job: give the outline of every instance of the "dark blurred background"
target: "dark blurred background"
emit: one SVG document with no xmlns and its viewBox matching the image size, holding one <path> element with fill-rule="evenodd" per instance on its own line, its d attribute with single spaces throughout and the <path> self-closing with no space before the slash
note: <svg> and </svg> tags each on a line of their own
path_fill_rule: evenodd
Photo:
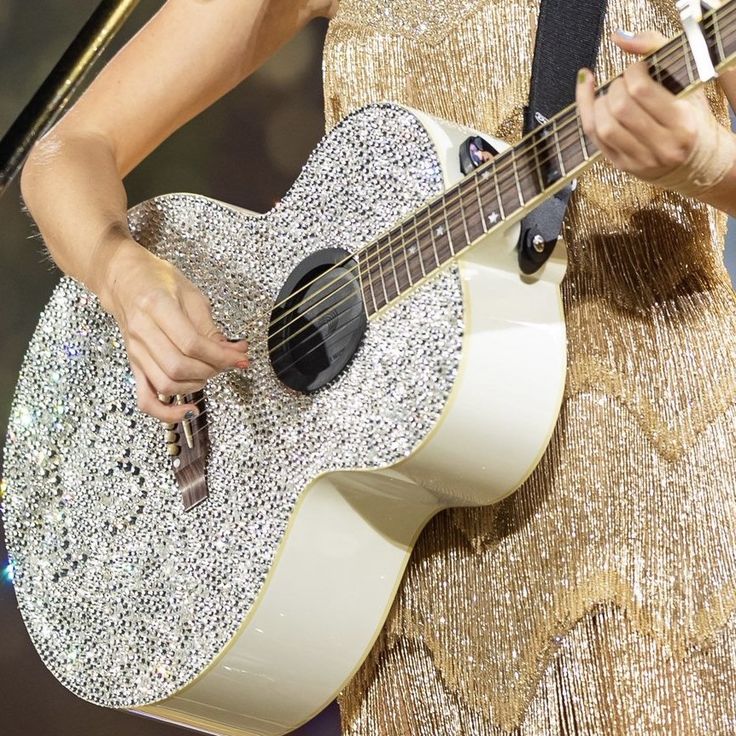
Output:
<svg viewBox="0 0 736 736">
<path fill-rule="evenodd" d="M 200 193 L 259 212 L 268 210 L 288 189 L 324 131 L 321 82 L 321 51 L 327 24 L 323 21 L 315 21 L 251 78 L 170 138 L 125 180 L 130 206 L 161 193 L 180 191 Z M 20 619 L 11 583 L 4 574 L 0 579 L 0 732 L 5 736 L 77 736 L 82 732 L 103 736 L 172 736 L 190 732 L 123 713 L 95 707 L 75 698 L 57 683 L 36 655 Z M 60 275 L 45 256 L 29 218 L 21 210 L 18 180 L 0 201 L 0 442 L 2 446 L 17 371 L 39 314 Z M 95 8 L 99 0 L 0 0 L 0 136 L 5 132 Z M 162 0 L 143 0 L 92 74 L 163 4 Z M 334 707 L 299 732 L 300 736 L 338 736 L 338 710 Z M 0 569 L 8 564 L 0 528 Z"/>
<path fill-rule="evenodd" d="M 258 211 L 265 211 L 288 189 L 323 131 L 320 54 L 327 23 L 317 20 L 246 82 L 170 138 L 125 180 L 131 205 L 161 193 L 180 191 L 196 192 Z M 175 736 L 186 731 L 83 703 L 58 685 L 36 656 L 21 622 L 9 579 L 0 577 L 0 734 L 7 736 L 74 736 L 86 732 L 103 735 Z M 0 201 L 0 445 L 4 436 L 13 389 L 23 355 L 39 314 L 60 274 L 46 258 L 27 216 L 22 213 L 17 181 Z M 0 135 L 8 128 L 97 4 L 97 0 L 0 0 Z M 163 3 L 143 0 L 104 58 L 109 58 Z M 335 706 L 299 732 L 303 736 L 337 736 L 339 731 Z M 736 244 L 732 232 L 725 257 L 732 274 L 736 274 Z M 0 570 L 7 561 L 0 527 Z M 288 138 L 289 147 L 279 144 Z"/>
</svg>

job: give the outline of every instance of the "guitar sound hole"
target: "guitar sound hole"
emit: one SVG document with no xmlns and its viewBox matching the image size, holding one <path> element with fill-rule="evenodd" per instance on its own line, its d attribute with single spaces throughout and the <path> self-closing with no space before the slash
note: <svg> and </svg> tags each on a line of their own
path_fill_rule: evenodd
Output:
<svg viewBox="0 0 736 736">
<path fill-rule="evenodd" d="M 284 284 L 271 315 L 268 339 L 270 360 L 277 375 L 284 384 L 298 391 L 307 393 L 319 389 L 338 375 L 348 364 L 361 342 L 367 322 L 356 261 L 343 249 L 332 248 L 318 251 L 299 263 Z"/>
</svg>

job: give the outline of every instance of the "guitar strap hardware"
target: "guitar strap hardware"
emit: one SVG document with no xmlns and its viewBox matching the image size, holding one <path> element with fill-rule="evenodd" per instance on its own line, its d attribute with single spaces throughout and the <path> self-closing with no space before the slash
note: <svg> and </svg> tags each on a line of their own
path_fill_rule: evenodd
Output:
<svg viewBox="0 0 736 736">
<path fill-rule="evenodd" d="M 678 0 L 677 5 L 683 29 L 694 58 L 699 78 L 702 82 L 706 82 L 718 76 L 704 35 L 700 25 L 703 7 L 714 11 L 721 6 L 720 0 Z"/>
<path fill-rule="evenodd" d="M 599 48 L 607 0 L 592 0 L 582 3 L 577 0 L 540 0 L 540 7 L 528 103 L 524 109 L 523 132 L 525 136 L 536 129 L 540 150 L 545 150 L 544 139 L 557 140 L 553 122 L 550 129 L 546 127 L 551 118 L 574 101 L 578 70 L 583 67 L 594 68 Z M 522 220 L 519 241 L 517 245 L 520 271 L 530 275 L 538 271 L 549 258 L 561 236 L 563 221 L 569 200 L 576 185 L 574 181 L 540 204 Z M 476 136 L 467 139 L 460 147 L 460 166 L 463 173 L 468 174 L 487 160 L 482 152 L 496 153 L 486 141 Z M 554 164 L 555 156 L 548 156 L 549 162 L 542 164 L 540 174 L 548 187 L 564 175 Z M 564 142 L 556 142 L 564 148 Z"/>
<path fill-rule="evenodd" d="M 541 0 L 535 44 L 528 103 L 524 111 L 523 134 L 529 134 L 575 100 L 575 88 L 578 71 L 581 67 L 594 68 L 599 49 L 607 0 L 588 0 L 582 3 L 577 0 Z M 543 202 L 522 220 L 518 249 L 519 268 L 524 274 L 531 275 L 540 269 L 551 255 L 561 235 L 565 213 L 576 183 L 573 182 Z M 551 167 L 541 173 L 548 185 L 563 175 Z M 554 132 L 542 127 L 539 132 L 540 137 L 553 136 Z"/>
</svg>

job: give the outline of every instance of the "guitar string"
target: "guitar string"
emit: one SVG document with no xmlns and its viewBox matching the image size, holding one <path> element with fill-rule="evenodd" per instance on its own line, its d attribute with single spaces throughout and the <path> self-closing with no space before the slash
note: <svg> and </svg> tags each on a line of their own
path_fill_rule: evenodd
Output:
<svg viewBox="0 0 736 736">
<path fill-rule="evenodd" d="M 658 59 L 655 59 L 653 65 L 655 73 L 656 72 L 661 76 L 660 72 L 668 70 L 658 70 L 656 65 L 660 64 L 675 53 L 682 48 L 682 46 L 680 42 L 683 40 L 682 36 L 677 37 L 670 42 L 672 45 L 672 49 L 667 52 L 667 54 Z M 569 118 L 563 121 L 551 119 L 543 128 L 549 127 L 550 123 L 555 123 L 555 125 L 562 122 L 562 127 L 558 128 L 556 132 L 562 132 L 564 129 L 566 127 L 573 123 L 575 124 L 576 128 L 579 126 L 579 117 L 576 112 L 574 119 Z M 672 70 L 668 72 L 671 77 L 676 73 L 678 73 L 684 69 L 688 69 L 688 78 L 690 78 L 689 70 L 690 68 L 689 64 L 687 63 L 687 59 L 683 57 L 683 58 L 677 60 L 680 61 L 685 60 L 686 63 L 684 67 L 681 65 L 676 69 L 673 68 Z M 306 326 L 293 335 L 288 338 L 287 340 L 283 341 L 273 348 L 269 348 L 269 354 L 271 354 L 277 349 L 283 345 L 291 340 L 298 334 L 305 329 L 306 329 L 311 325 L 306 325 Z M 461 212 L 462 206 L 453 210 L 448 210 L 445 212 L 445 216 L 451 216 L 456 215 Z M 299 360 L 303 360 L 304 358 L 315 350 L 321 347 L 324 343 L 319 344 L 300 357 Z M 550 147 L 549 140 L 539 141 L 539 142 L 535 144 L 535 148 L 541 144 L 544 144 L 545 146 Z M 297 348 L 304 344 L 311 337 L 307 336 L 309 337 L 303 339 L 293 347 Z M 356 316 L 350 320 L 337 331 L 339 332 L 344 329 L 352 322 L 358 317 Z M 415 231 L 415 235 L 418 235 L 418 226 L 423 223 L 418 220 L 413 227 Z M 564 113 L 570 109 L 575 110 L 576 106 L 572 105 L 568 109 L 560 111 L 557 116 L 561 116 Z M 349 299 L 351 295 L 344 299 L 336 305 L 332 305 L 331 310 L 343 303 Z M 472 176 L 469 176 L 466 181 L 460 182 L 458 189 L 462 186 L 468 183 Z M 344 284 L 338 289 L 331 293 L 333 295 L 338 292 L 347 285 L 350 283 Z M 611 82 L 607 82 L 606 84 L 601 86 L 598 91 L 600 91 L 608 87 Z M 293 361 L 293 362 L 281 370 L 285 370 L 291 367 L 299 361 Z M 392 245 L 389 238 L 389 243 L 385 244 L 382 249 L 385 251 L 389 245 Z M 529 135 L 538 134 L 540 129 L 538 128 Z M 729 10 L 729 15 L 733 15 L 735 9 L 733 8 Z M 307 311 L 314 309 L 317 305 L 316 304 L 309 307 Z M 598 152 L 596 152 L 587 158 L 589 160 L 595 156 Z M 560 143 L 566 139 L 564 138 L 558 138 L 558 143 Z M 203 399 L 193 403 L 200 404 L 204 400 L 204 396 Z M 482 171 L 479 168 L 474 174 L 478 174 Z M 545 162 L 551 161 L 552 157 L 548 157 Z M 206 428 L 207 424 L 199 430 L 197 432 L 201 431 Z M 272 324 L 276 324 L 280 320 L 275 320 Z M 648 59 L 654 57 L 656 54 L 652 54 Z M 333 340 L 336 333 L 330 336 Z M 394 252 L 392 248 L 391 256 L 393 256 Z M 431 223 L 431 212 L 429 220 Z M 404 242 L 405 241 L 400 241 L 399 245 Z M 723 21 L 720 18 L 717 22 Z M 494 160 L 498 161 L 499 156 Z M 502 191 L 509 191 L 508 188 Z M 482 209 L 479 208 L 479 210 L 482 214 Z M 427 233 L 427 230 L 424 230 L 423 233 Z M 383 260 L 384 261 L 388 260 L 385 257 Z M 564 151 L 568 148 L 566 145 Z M 459 196 L 454 199 L 458 200 Z M 720 32 L 724 31 L 720 28 Z M 284 300 L 285 304 L 288 300 Z M 734 24 L 729 24 L 730 27 Z M 322 290 L 323 290 L 327 287 L 323 287 Z M 377 254 L 381 252 L 380 249 Z M 336 265 L 331 268 L 335 268 L 337 264 Z M 353 279 L 354 282 L 357 279 Z M 283 319 L 283 315 L 282 317 L 279 319 Z M 297 307 L 301 305 L 297 305 L 296 309 Z M 317 281 L 318 279 L 313 280 Z M 403 228 L 403 222 L 402 225 Z"/>
<path fill-rule="evenodd" d="M 307 328 L 311 325 L 307 325 L 302 328 L 293 335 L 288 338 L 287 340 L 283 341 L 274 347 L 269 349 L 269 354 L 271 354 L 280 347 L 294 338 L 297 334 Z M 569 119 L 569 118 L 563 122 L 563 127 L 558 128 L 558 132 L 561 132 L 565 129 L 563 128 L 568 126 L 572 123 L 576 124 L 576 128 L 579 127 L 579 118 L 577 114 L 573 120 Z M 454 210 L 448 210 L 445 214 L 446 217 L 451 216 L 455 214 L 461 213 L 462 206 Z M 304 358 L 315 350 L 321 347 L 325 343 L 321 343 L 321 344 L 314 347 L 305 354 L 300 357 L 299 360 L 303 360 Z M 309 339 L 311 339 L 311 336 L 308 336 L 295 345 L 294 348 L 298 348 L 305 342 Z M 351 294 L 336 305 L 332 305 L 331 308 L 333 310 L 338 306 L 346 301 L 353 295 Z M 338 332 L 346 328 L 350 323 L 354 321 L 357 317 L 355 317 L 348 321 Z M 351 283 L 349 282 L 346 284 L 344 284 L 335 291 L 330 294 L 333 295 L 337 293 L 343 288 Z M 418 225 L 421 224 L 419 220 L 414 224 L 415 235 L 418 235 Z M 281 370 L 285 370 L 294 365 L 297 361 L 293 361 L 293 362 Z M 314 304 L 305 311 L 309 311 L 315 308 L 318 304 Z M 682 71 L 683 67 L 676 70 L 672 69 L 672 74 L 677 72 Z M 565 138 L 558 138 L 558 144 L 565 140 Z M 659 61 L 660 64 L 667 57 L 662 57 Z M 550 145 L 548 141 L 542 141 L 548 146 Z M 278 323 L 279 320 L 274 320 L 273 324 Z M 588 157 L 588 161 L 589 160 L 596 154 L 592 154 L 594 155 Z M 334 339 L 336 332 L 330 338 Z M 394 253 L 393 248 L 391 254 L 392 258 Z M 468 183 L 466 182 L 461 182 L 461 185 Z M 480 207 L 479 211 L 482 215 L 482 210 Z M 549 157 L 547 160 L 549 161 L 553 157 Z M 385 251 L 387 248 L 384 246 L 383 250 Z M 384 261 L 388 260 L 385 257 L 383 260 Z M 656 61 L 655 63 L 655 72 L 656 70 Z M 194 402 L 198 404 L 202 402 L 200 402 Z M 425 229 L 424 233 L 428 232 Z M 390 245 L 390 241 L 389 243 L 385 245 L 389 245 Z M 507 189 L 503 191 L 509 191 Z M 550 124 L 548 122 L 547 126 Z M 565 149 L 568 147 L 566 145 Z M 469 179 L 473 177 L 468 177 Z M 351 280 L 355 281 L 356 279 Z M 327 287 L 323 287 L 323 289 Z M 430 220 L 431 222 L 431 215 Z M 677 39 L 674 40 L 677 41 Z M 689 66 L 688 69 L 689 72 Z M 670 55 L 672 54 L 667 54 Z M 538 133 L 538 128 L 537 131 Z M 309 297 L 312 298 L 314 297 Z"/>
<path fill-rule="evenodd" d="M 428 218 L 416 220 L 415 224 L 392 243 L 391 239 L 373 254 L 379 257 L 375 262 L 367 261 L 367 285 L 373 293 L 381 290 L 381 283 L 387 296 L 386 279 L 381 266 L 385 265 L 390 272 L 388 278 L 389 284 L 392 278 L 396 285 L 396 298 L 406 289 L 414 285 L 410 276 L 418 264 L 423 278 L 427 275 L 424 266 L 420 237 L 426 236 L 433 228 L 432 219 L 435 213 L 431 213 Z M 478 207 L 479 223 L 483 230 L 475 239 L 482 237 L 488 230 L 485 225 L 486 219 L 481 200 L 477 206 L 472 195 L 474 190 L 480 201 L 488 192 L 483 191 L 484 186 L 497 192 L 499 202 L 503 202 L 503 195 L 518 187 L 518 176 L 506 187 L 498 186 L 502 183 L 509 183 L 509 179 L 496 181 L 479 177 L 471 184 L 472 175 L 458 186 L 459 195 L 447 201 L 451 204 L 458 203 L 458 207 L 448 207 L 436 216 L 446 220 L 448 227 L 449 262 L 456 255 L 450 235 L 454 227 L 449 224 L 451 220 L 459 215 L 460 221 L 456 224 L 466 231 L 473 226 L 473 219 L 465 217 L 463 198 L 470 194 L 470 207 Z M 358 273 L 355 277 L 342 283 L 339 287 L 329 292 L 320 300 L 308 306 L 304 306 L 321 294 L 327 291 L 329 287 L 339 282 L 345 274 L 339 276 L 271 322 L 268 327 L 278 325 L 278 329 L 269 333 L 269 339 L 282 332 L 342 290 L 361 280 L 360 263 L 354 267 L 346 269 L 346 273 Z M 536 162 L 538 169 L 551 162 L 580 141 L 580 119 L 577 115 L 562 122 L 560 127 L 550 132 L 556 134 L 556 146 L 548 140 L 540 141 L 549 149 L 556 148 L 557 152 Z M 396 264 L 397 259 L 405 264 L 408 278 L 405 287 L 400 285 L 401 280 L 398 275 L 404 269 Z M 269 350 L 274 351 L 281 347 L 310 325 L 306 325 Z M 285 316 L 298 310 L 303 309 L 295 318 L 285 324 L 280 324 Z M 582 163 L 589 163 L 600 152 L 596 150 L 584 157 Z M 330 304 L 329 311 L 333 310 L 352 297 L 352 293 L 336 304 Z M 380 275 L 374 280 L 373 275 L 375 266 L 379 267 Z M 444 264 L 438 263 L 430 268 L 430 272 L 439 269 Z M 325 313 L 324 311 L 309 319 L 317 319 Z M 420 230 L 419 227 L 428 223 L 430 227 Z M 460 191 L 468 184 L 470 188 L 464 192 Z M 435 250 L 434 235 L 430 236 Z M 459 250 L 462 250 L 474 241 L 472 240 Z M 412 246 L 419 246 L 414 248 L 414 252 L 408 252 Z M 498 221 L 498 226 L 504 222 L 505 218 Z M 525 176 L 534 177 L 533 171 Z M 572 145 L 566 145 L 572 139 Z M 589 143 L 586 149 L 593 146 Z M 683 71 L 683 67 L 675 71 Z M 572 126 L 575 130 L 569 131 Z M 386 304 L 394 300 L 390 299 Z"/>
<path fill-rule="evenodd" d="M 503 180 L 500 176 L 513 170 L 516 163 L 521 160 L 517 157 L 521 154 L 534 153 L 538 164 L 548 163 L 552 157 L 539 161 L 536 149 L 544 147 L 549 148 L 551 144 L 545 139 L 536 141 L 532 146 L 525 147 L 522 145 L 526 140 L 538 134 L 542 129 L 552 127 L 551 132 L 562 131 L 562 127 L 556 128 L 559 123 L 566 124 L 573 121 L 567 120 L 563 121 L 557 118 L 562 118 L 564 113 L 574 110 L 576 106 L 572 105 L 562 110 L 554 116 L 543 126 L 532 131 L 519 142 L 514 148 L 504 152 L 487 165 L 472 172 L 476 175 L 490 168 L 495 168 L 495 175 L 500 183 L 509 184 L 509 186 L 503 189 L 503 193 L 510 191 L 515 187 L 518 175 L 514 175 L 513 181 L 507 177 Z M 316 281 L 332 270 L 344 265 L 353 258 L 368 250 L 372 245 L 380 243 L 383 238 L 388 240 L 377 253 L 393 244 L 395 230 L 402 228 L 413 217 L 411 216 L 404 221 L 392 227 L 390 232 L 378 239 L 368 244 L 355 253 L 349 255 L 341 261 L 335 264 L 317 278 L 301 287 L 281 302 L 274 306 L 274 309 L 294 298 L 296 294 L 307 289 Z M 657 76 L 661 76 L 662 70 L 657 69 L 658 66 L 683 50 L 684 35 L 680 34 L 662 47 L 648 56 L 643 61 L 653 61 L 652 67 Z M 714 27 L 734 12 L 736 8 L 730 8 L 726 11 L 724 6 L 723 18 L 709 17 L 704 23 L 704 28 Z M 422 210 L 426 211 L 430 209 L 432 205 L 446 197 L 447 193 L 443 193 L 428 204 L 423 205 Z M 685 65 L 671 71 L 678 72 L 685 70 L 690 71 L 687 57 L 682 57 L 676 61 L 685 60 Z M 598 88 L 597 95 L 607 89 L 614 80 L 610 80 Z M 456 186 L 457 191 L 471 180 L 474 175 L 469 175 L 466 180 L 459 182 Z M 446 208 L 448 202 L 452 204 L 458 200 L 457 196 L 444 202 Z M 428 219 L 420 220 L 415 221 L 414 229 L 418 225 L 426 223 Z M 298 304 L 291 309 L 294 310 L 299 309 L 302 304 Z M 320 290 L 328 288 L 332 284 L 325 284 Z M 270 327 L 286 315 L 281 315 L 279 320 L 274 320 Z M 663 50 L 667 50 L 664 55 L 658 56 Z M 396 252 L 392 247 L 389 256 Z M 450 215 L 458 211 L 449 211 Z M 380 265 L 379 261 L 372 265 Z M 500 165 L 507 163 L 505 168 Z M 374 281 L 371 277 L 371 286 Z M 684 51 L 687 53 L 687 46 Z"/>
<path fill-rule="evenodd" d="M 450 218 L 459 214 L 466 229 L 468 224 L 463 213 L 463 197 L 473 191 L 462 192 L 462 188 L 469 186 L 475 189 L 477 196 L 482 193 L 483 182 L 480 175 L 487 169 L 481 168 L 456 185 L 454 196 L 448 199 L 445 193 L 430 203 L 423 206 L 422 210 L 429 213 L 428 217 L 413 216 L 414 222 L 404 233 L 404 228 L 410 223 L 411 217 L 396 226 L 386 235 L 332 266 L 315 279 L 294 292 L 278 305 L 284 304 L 293 299 L 296 294 L 307 289 L 326 274 L 346 264 L 349 260 L 366 252 L 375 244 L 380 244 L 382 239 L 387 241 L 367 257 L 366 263 L 368 288 L 373 296 L 374 306 L 377 306 L 375 292 L 381 293 L 381 287 L 387 296 L 389 289 L 386 288 L 386 277 L 383 272 L 383 264 L 392 272 L 398 291 L 397 297 L 402 291 L 397 274 L 401 271 L 401 265 L 397 271 L 395 260 L 395 255 L 406 264 L 409 277 L 407 287 L 412 286 L 409 262 L 420 267 L 424 278 L 426 272 L 421 254 L 407 253 L 406 245 L 419 244 L 419 237 L 427 234 L 433 227 L 431 221 L 433 216 Z M 502 205 L 504 195 L 520 187 L 519 173 L 513 173 L 513 179 L 502 175 L 514 169 L 517 162 L 525 163 L 518 156 L 522 154 L 534 154 L 535 167 L 524 176 L 533 178 L 535 173 L 539 176 L 541 168 L 562 154 L 562 150 L 568 150 L 569 146 L 562 144 L 572 136 L 575 142 L 580 141 L 580 121 L 577 113 L 574 118 L 556 121 L 550 126 L 553 120 L 532 132 L 532 135 L 546 128 L 546 137 L 537 141 L 533 146 L 522 149 L 518 146 L 507 155 L 501 154 L 494 159 L 495 167 L 494 180 L 485 183 L 496 188 L 499 201 Z M 270 323 L 269 327 L 281 323 L 287 314 L 297 311 L 341 279 L 343 274 L 324 285 L 315 293 L 295 305 Z M 660 64 L 679 49 L 676 43 L 679 37 L 673 40 L 673 50 L 656 61 L 654 69 L 656 76 L 661 77 L 663 71 L 656 68 L 656 63 Z M 544 149 L 545 154 L 556 145 L 549 140 L 552 135 L 556 136 L 558 153 L 554 153 L 546 158 L 540 158 L 536 149 Z M 443 212 L 431 213 L 431 206 L 442 199 L 446 199 Z M 345 270 L 349 273 L 356 273 L 359 280 L 361 265 L 359 261 L 355 266 Z M 688 62 L 683 66 L 671 69 L 670 76 L 689 69 Z M 298 314 L 291 322 L 281 325 L 275 334 L 286 329 L 291 323 L 302 317 Z M 455 255 L 451 240 L 448 236 L 451 258 Z M 597 94 L 607 89 L 610 82 L 598 88 Z M 309 306 L 305 311 L 314 309 L 321 301 Z M 430 227 L 421 231 L 418 228 L 428 223 Z M 576 130 L 566 134 L 571 124 Z M 452 208 L 448 206 L 459 202 L 460 207 Z M 482 218 L 484 233 L 488 231 Z M 379 267 L 379 273 L 374 274 L 375 266 Z M 414 230 L 410 240 L 405 237 Z M 502 218 L 498 222 L 499 226 L 507 218 Z M 371 257 L 380 256 L 377 260 L 372 262 Z M 584 157 L 589 161 L 594 154 Z M 344 284 L 335 291 L 343 288 L 348 284 Z M 483 214 L 482 205 L 478 213 Z M 448 231 L 454 229 L 448 224 Z M 391 272 L 387 280 L 391 282 Z M 332 296 L 328 294 L 322 301 Z M 471 201 L 470 206 L 474 207 L 475 203 Z M 591 147 L 589 141 L 586 148 Z M 436 268 L 430 266 L 430 271 Z M 505 162 L 510 165 L 502 166 Z"/>
</svg>

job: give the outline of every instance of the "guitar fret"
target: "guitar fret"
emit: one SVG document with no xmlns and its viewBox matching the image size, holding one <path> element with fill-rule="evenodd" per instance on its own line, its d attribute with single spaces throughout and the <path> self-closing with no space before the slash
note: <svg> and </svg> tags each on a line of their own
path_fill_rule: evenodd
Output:
<svg viewBox="0 0 736 736">
<path fill-rule="evenodd" d="M 718 13 L 714 11 L 712 15 L 713 19 L 713 27 L 717 52 L 719 57 L 717 61 L 720 63 L 724 61 L 727 57 L 723 46 L 721 34 L 718 22 Z"/>
<path fill-rule="evenodd" d="M 519 204 L 522 208 L 524 206 L 525 202 L 522 192 L 519 176 L 516 157 L 514 153 L 511 154 L 512 170 L 514 179 L 519 200 Z"/>
<path fill-rule="evenodd" d="M 681 35 L 681 44 L 686 64 L 686 68 L 689 82 L 692 83 L 695 81 L 695 77 L 693 74 L 692 64 L 690 58 L 690 51 L 689 46 L 684 35 Z"/>
<path fill-rule="evenodd" d="M 586 161 L 588 157 L 584 139 L 580 134 L 580 124 L 579 117 L 575 113 L 567 116 L 561 121 L 558 127 L 560 138 L 565 141 L 566 162 L 563 166 L 563 176 L 567 176 L 575 169 Z"/>
<path fill-rule="evenodd" d="M 499 205 L 491 169 L 493 164 L 476 173 L 477 184 L 477 188 L 481 205 L 479 208 L 486 232 L 498 223 L 500 219 L 499 210 Z"/>
<path fill-rule="evenodd" d="M 661 71 L 659 65 L 659 60 L 656 52 L 651 54 L 652 66 L 651 65 L 653 79 L 660 84 L 664 84 L 661 75 Z"/>
<path fill-rule="evenodd" d="M 444 218 L 445 225 L 447 229 L 446 232 L 446 236 L 451 256 L 451 257 L 455 257 L 455 250 L 453 242 L 451 235 L 451 229 L 449 224 L 449 220 L 447 211 L 445 194 L 443 194 L 441 198 L 442 204 L 442 210 Z"/>
<path fill-rule="evenodd" d="M 424 258 L 423 254 L 425 249 L 422 243 L 418 229 L 415 224 L 416 243 L 417 253 L 417 260 L 420 268 L 420 272 L 419 279 L 424 278 L 427 274 L 424 263 Z"/>
<path fill-rule="evenodd" d="M 480 192 L 480 180 L 476 174 L 473 180 L 473 184 L 477 198 L 478 208 L 480 216 L 480 222 L 484 233 L 488 231 L 488 228 L 485 221 L 485 215 L 484 211 L 481 197 Z"/>
<path fill-rule="evenodd" d="M 411 247 L 415 247 L 413 248 L 416 249 L 416 245 L 410 245 L 405 242 L 403 248 L 404 264 L 406 269 L 408 281 L 408 285 L 410 286 L 414 283 L 409 265 L 408 252 Z M 403 233 L 403 224 L 402 226 L 402 235 Z"/>
<path fill-rule="evenodd" d="M 383 257 L 382 248 L 379 246 L 377 250 L 376 256 L 376 264 L 378 267 L 379 275 L 385 301 L 384 300 L 384 305 L 390 302 L 389 294 L 386 283 L 386 280 L 383 267 Z M 385 245 L 382 247 L 386 247 Z"/>
<path fill-rule="evenodd" d="M 483 219 L 483 211 L 481 206 L 477 184 L 477 176 L 471 176 L 464 182 L 462 195 L 464 202 L 465 217 L 469 239 L 468 244 L 473 243 L 484 234 L 485 230 Z"/>
<path fill-rule="evenodd" d="M 395 261 L 396 251 L 395 244 L 393 241 L 393 237 L 390 237 L 388 248 L 388 259 L 393 278 L 393 281 L 396 287 L 396 291 L 391 298 L 395 298 L 402 290 L 398 276 L 398 270 L 396 266 L 396 259 Z"/>
<path fill-rule="evenodd" d="M 437 245 L 435 238 L 435 227 L 432 221 L 432 217 L 431 204 L 428 211 L 429 227 L 429 231 L 433 250 L 434 254 L 435 263 L 435 267 L 439 267 L 441 262 Z"/>
<path fill-rule="evenodd" d="M 566 169 L 562 152 L 559 139 L 559 130 L 556 123 L 553 122 L 553 134 L 555 142 L 556 152 L 558 159 L 560 167 L 560 172 L 563 177 L 566 176 Z M 545 190 L 543 187 L 541 191 Z"/>
<path fill-rule="evenodd" d="M 499 182 L 497 174 L 497 168 L 494 162 L 493 169 L 493 177 L 496 194 L 496 197 L 501 215 L 501 219 L 505 219 L 506 217 L 502 199 L 501 194 Z"/>
<path fill-rule="evenodd" d="M 369 278 L 369 282 L 375 308 L 377 312 L 388 301 L 385 292 L 381 284 L 381 274 L 378 259 L 380 255 L 381 241 L 380 241 L 368 247 L 366 255 L 366 261 L 368 266 Z"/>
<path fill-rule="evenodd" d="M 390 254 L 391 264 L 393 271 L 393 279 L 396 285 L 396 295 L 401 294 L 405 287 L 401 278 L 402 270 L 400 263 L 404 249 L 403 236 L 403 223 L 398 226 L 394 237 L 392 237 L 392 243 L 390 247 Z"/>
<path fill-rule="evenodd" d="M 582 127 L 582 123 L 581 119 L 579 115 L 576 110 L 575 116 L 577 131 L 579 140 L 581 145 L 581 149 L 585 160 L 589 159 L 590 155 L 587 144 L 585 134 Z"/>
<path fill-rule="evenodd" d="M 389 300 L 381 261 L 382 253 L 382 243 L 386 241 L 380 241 L 375 244 L 373 255 L 375 259 L 375 263 L 373 265 L 376 271 L 377 281 L 379 289 L 379 300 L 383 300 L 381 306 L 387 304 Z"/>
<path fill-rule="evenodd" d="M 421 230 L 418 231 L 419 254 L 422 276 L 425 276 L 436 268 L 438 264 L 435 257 L 435 251 L 432 239 L 431 223 L 429 213 L 429 208 L 423 213 Z"/>
<path fill-rule="evenodd" d="M 465 235 L 465 242 L 468 244 L 472 242 L 472 239 L 469 232 L 467 222 L 465 211 L 464 202 L 463 203 L 464 196 L 462 190 L 462 183 L 458 189 L 457 199 L 459 204 L 460 217 Z"/>
<path fill-rule="evenodd" d="M 499 161 L 499 175 L 498 180 L 500 196 L 502 203 L 502 208 L 504 212 L 513 213 L 521 206 L 517 192 L 518 181 L 513 162 L 513 158 L 510 156 Z M 511 160 L 511 165 L 508 164 Z"/>
<path fill-rule="evenodd" d="M 544 150 L 545 146 L 542 145 L 544 137 L 543 131 L 540 131 L 538 136 L 536 135 L 531 138 L 531 151 L 534 157 L 534 164 L 533 168 L 536 174 L 540 191 L 544 191 L 543 168 L 543 163 L 540 159 L 540 146 L 542 146 L 542 156 L 544 156 Z"/>
<path fill-rule="evenodd" d="M 361 290 L 363 294 L 365 307 L 367 313 L 371 313 L 369 302 L 369 297 L 373 304 L 373 313 L 375 313 L 378 309 L 373 291 L 373 286 L 371 277 L 370 268 L 367 258 L 361 258 L 360 253 L 358 256 L 358 270 L 361 283 Z"/>
</svg>

